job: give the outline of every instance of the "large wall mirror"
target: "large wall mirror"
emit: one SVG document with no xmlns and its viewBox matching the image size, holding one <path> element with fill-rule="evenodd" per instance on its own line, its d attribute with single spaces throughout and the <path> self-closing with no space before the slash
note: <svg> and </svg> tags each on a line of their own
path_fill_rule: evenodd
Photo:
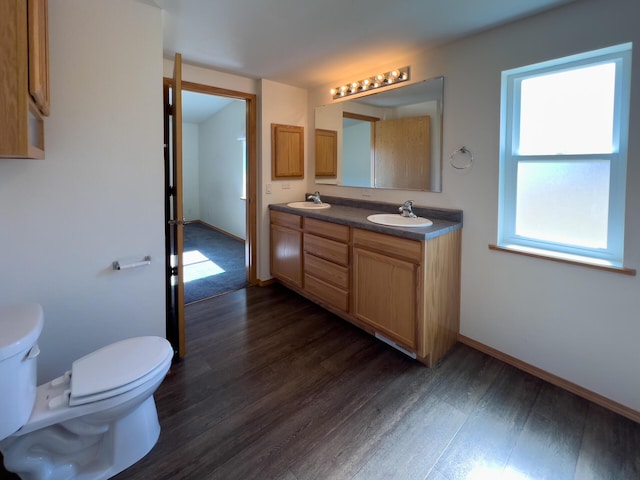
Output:
<svg viewBox="0 0 640 480">
<path fill-rule="evenodd" d="M 429 80 L 328 105 L 317 107 L 315 111 L 316 145 L 316 183 L 371 188 L 381 188 L 440 192 L 442 188 L 442 121 L 444 78 L 438 77 Z M 328 167 L 333 161 L 335 168 Z"/>
</svg>

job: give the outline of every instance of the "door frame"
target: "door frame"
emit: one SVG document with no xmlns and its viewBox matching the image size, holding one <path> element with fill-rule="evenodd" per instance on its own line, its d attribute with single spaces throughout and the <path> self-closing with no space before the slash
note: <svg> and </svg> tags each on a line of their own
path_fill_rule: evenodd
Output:
<svg viewBox="0 0 640 480">
<path fill-rule="evenodd" d="M 254 285 L 258 283 L 257 278 L 257 185 L 258 173 L 257 150 L 257 95 L 208 85 L 181 80 L 181 89 L 194 92 L 231 98 L 245 101 L 247 165 L 246 186 L 246 230 L 245 253 L 245 265 L 248 285 Z M 184 329 L 184 324 L 178 326 L 178 332 L 170 332 L 169 329 L 176 329 L 175 325 L 167 317 L 167 338 L 176 340 L 178 344 L 184 341 L 185 334 Z M 163 77 L 164 87 L 173 88 L 173 78 Z M 165 201 L 171 193 L 165 191 Z M 168 168 L 168 162 L 166 158 L 165 163 Z M 167 278 L 168 283 L 171 278 Z"/>
</svg>

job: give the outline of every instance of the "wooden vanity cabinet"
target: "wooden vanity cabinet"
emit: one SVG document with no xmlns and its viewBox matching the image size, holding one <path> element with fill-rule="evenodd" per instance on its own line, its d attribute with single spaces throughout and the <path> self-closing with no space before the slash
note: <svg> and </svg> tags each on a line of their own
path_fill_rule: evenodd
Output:
<svg viewBox="0 0 640 480">
<path fill-rule="evenodd" d="M 393 340 L 411 351 L 415 351 L 417 346 L 419 305 L 418 300 L 421 288 L 421 272 L 422 242 L 400 238 L 359 229 L 353 229 L 353 313 L 356 318 L 372 326 L 376 331 Z"/>
<path fill-rule="evenodd" d="M 43 116 L 49 115 L 49 80 L 47 0 L 3 0 L 0 4 L 0 59 L 0 106 L 0 157 L 11 158 L 44 158 L 44 125 Z"/>
<path fill-rule="evenodd" d="M 353 233 L 353 286 L 352 314 L 359 320 L 371 326 L 379 333 L 416 354 L 417 359 L 430 366 L 436 362 L 456 343 L 459 330 L 461 229 L 424 241 L 417 241 L 354 228 Z"/>
<path fill-rule="evenodd" d="M 271 210 L 271 274 L 289 287 L 370 333 L 382 336 L 427 365 L 432 366 L 456 343 L 459 329 L 461 230 L 456 230 L 428 240 L 414 240 L 302 216 Z"/>
<path fill-rule="evenodd" d="M 349 258 L 349 243 L 350 227 L 310 218 L 304 218 L 304 290 L 321 302 L 345 312 L 349 311 L 349 291 L 350 281 Z"/>
<path fill-rule="evenodd" d="M 287 284 L 302 288 L 302 216 L 276 211 L 270 211 L 270 239 L 271 245 L 270 266 L 272 275 Z"/>
</svg>

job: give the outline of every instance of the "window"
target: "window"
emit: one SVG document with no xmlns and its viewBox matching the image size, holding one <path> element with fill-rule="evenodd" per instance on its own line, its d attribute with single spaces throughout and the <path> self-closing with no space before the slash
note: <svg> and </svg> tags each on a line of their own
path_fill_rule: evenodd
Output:
<svg viewBox="0 0 640 480">
<path fill-rule="evenodd" d="M 503 72 L 502 79 L 501 143 L 498 242 L 500 247 L 621 268 L 623 258 L 628 112 L 630 85 L 631 43 Z"/>
</svg>

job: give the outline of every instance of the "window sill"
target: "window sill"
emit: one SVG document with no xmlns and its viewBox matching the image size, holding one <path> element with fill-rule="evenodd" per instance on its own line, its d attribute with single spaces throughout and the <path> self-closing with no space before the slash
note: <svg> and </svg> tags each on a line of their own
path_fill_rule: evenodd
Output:
<svg viewBox="0 0 640 480">
<path fill-rule="evenodd" d="M 632 276 L 636 276 L 636 270 L 630 268 L 613 266 L 611 265 L 596 263 L 598 261 L 582 257 L 567 256 L 560 253 L 548 252 L 541 250 L 524 248 L 516 246 L 501 246 L 493 244 L 489 244 L 489 249 L 531 257 L 554 261 L 567 264 L 581 266 L 621 274 Z"/>
</svg>

